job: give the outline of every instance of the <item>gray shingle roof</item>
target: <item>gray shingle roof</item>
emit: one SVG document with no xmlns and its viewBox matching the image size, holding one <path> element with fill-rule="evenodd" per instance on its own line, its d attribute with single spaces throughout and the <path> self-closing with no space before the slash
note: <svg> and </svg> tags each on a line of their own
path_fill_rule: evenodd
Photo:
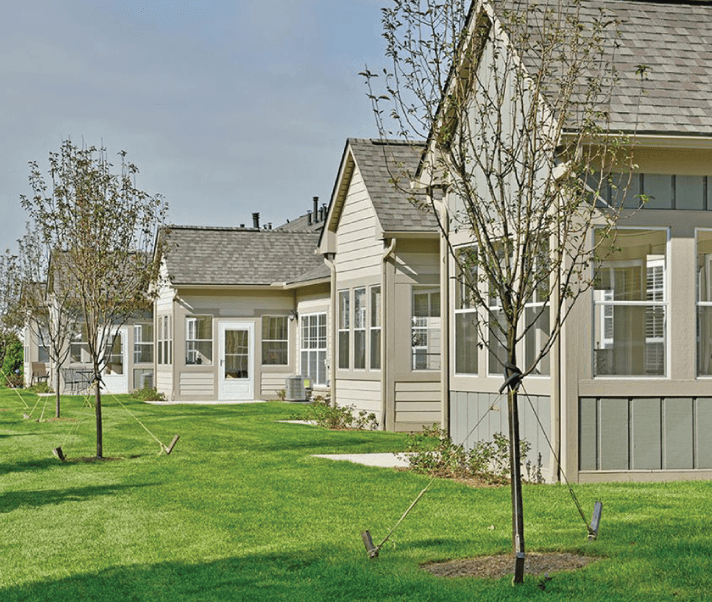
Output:
<svg viewBox="0 0 712 602">
<path fill-rule="evenodd" d="M 292 232 L 235 228 L 170 226 L 169 242 L 165 257 L 168 273 L 174 285 L 270 285 L 277 282 L 290 282 L 303 275 L 313 271 L 323 265 L 323 259 L 315 253 L 319 233 Z"/>
<path fill-rule="evenodd" d="M 396 141 L 384 141 L 369 139 L 357 139 L 351 138 L 348 141 L 356 163 L 360 171 L 381 225 L 385 231 L 410 232 L 437 232 L 437 222 L 430 209 L 417 207 L 410 199 L 416 196 L 410 190 L 410 181 L 405 174 L 414 174 L 424 149 L 423 143 L 407 143 Z"/>
<path fill-rule="evenodd" d="M 584 0 L 582 7 L 581 17 L 588 20 L 599 15 L 601 10 L 619 21 L 620 37 L 615 41 L 619 46 L 615 51 L 615 64 L 620 76 L 620 82 L 611 105 L 611 127 L 616 130 L 631 131 L 636 121 L 638 133 L 670 135 L 712 135 L 712 2 L 647 2 L 635 0 Z M 494 7 L 528 9 L 530 2 L 523 0 L 493 0 Z M 649 69 L 642 96 L 637 95 L 640 85 L 636 71 L 639 65 L 646 65 Z M 551 0 L 548 5 L 555 7 L 559 5 L 559 0 Z M 608 47 L 613 50 L 615 42 L 611 39 Z M 547 0 L 542 0 L 538 4 L 545 5 Z"/>
</svg>

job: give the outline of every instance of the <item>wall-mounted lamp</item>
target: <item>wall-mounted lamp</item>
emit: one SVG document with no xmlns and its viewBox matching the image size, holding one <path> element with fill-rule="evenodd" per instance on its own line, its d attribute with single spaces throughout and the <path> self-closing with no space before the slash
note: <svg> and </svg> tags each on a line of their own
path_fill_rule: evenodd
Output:
<svg viewBox="0 0 712 602">
<path fill-rule="evenodd" d="M 288 317 L 290 321 L 293 321 L 297 319 L 298 318 L 298 314 L 296 310 L 291 310 L 289 313 Z"/>
</svg>

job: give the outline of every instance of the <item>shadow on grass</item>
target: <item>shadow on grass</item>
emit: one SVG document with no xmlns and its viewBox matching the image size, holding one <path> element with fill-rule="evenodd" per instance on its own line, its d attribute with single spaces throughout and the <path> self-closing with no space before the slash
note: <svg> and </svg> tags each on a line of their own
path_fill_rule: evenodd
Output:
<svg viewBox="0 0 712 602">
<path fill-rule="evenodd" d="M 392 567 L 380 568 L 369 559 L 352 558 L 352 551 L 345 552 L 343 562 L 323 559 L 314 549 L 290 554 L 256 555 L 230 558 L 202 564 L 172 562 L 112 568 L 93 574 L 78 575 L 54 581 L 43 581 L 0 590 L 4 602 L 35 600 L 70 601 L 83 600 L 122 601 L 131 600 L 230 601 L 301 600 L 313 602 L 332 600 L 456 600 L 456 596 L 443 596 L 443 584 L 428 576 L 416 574 L 393 579 Z"/>
<path fill-rule="evenodd" d="M 80 502 L 97 497 L 114 495 L 125 490 L 133 490 L 139 487 L 145 487 L 150 485 L 117 485 L 95 486 L 50 490 L 28 491 L 20 491 L 0 494 L 0 514 L 7 513 L 20 508 L 36 508 L 48 505 L 55 505 L 67 502 Z"/>
<path fill-rule="evenodd" d="M 43 470 L 54 467 L 56 467 L 61 463 L 55 458 L 42 458 L 16 462 L 12 463 L 0 464 L 0 475 L 21 472 L 27 472 Z M 20 435 L 12 435 L 16 437 Z"/>
</svg>

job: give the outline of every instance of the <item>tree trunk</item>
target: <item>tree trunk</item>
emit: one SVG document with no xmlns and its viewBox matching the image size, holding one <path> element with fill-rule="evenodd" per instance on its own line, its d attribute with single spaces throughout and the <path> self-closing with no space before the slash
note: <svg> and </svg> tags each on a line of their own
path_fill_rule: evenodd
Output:
<svg viewBox="0 0 712 602">
<path fill-rule="evenodd" d="M 508 397 L 509 437 L 510 445 L 510 466 L 512 509 L 513 549 L 515 560 L 515 570 L 513 583 L 523 583 L 525 552 L 522 495 L 521 468 L 521 453 L 519 429 L 517 383 L 513 387 L 510 385 Z"/>
<path fill-rule="evenodd" d="M 55 388 L 56 394 L 56 400 L 55 417 L 60 419 L 60 388 L 61 368 L 59 365 L 56 370 Z"/>
<path fill-rule="evenodd" d="M 103 458 L 103 434 L 102 425 L 101 402 L 100 380 L 96 374 L 95 377 L 95 404 L 96 426 L 96 438 L 97 450 L 96 455 L 97 459 Z"/>
</svg>

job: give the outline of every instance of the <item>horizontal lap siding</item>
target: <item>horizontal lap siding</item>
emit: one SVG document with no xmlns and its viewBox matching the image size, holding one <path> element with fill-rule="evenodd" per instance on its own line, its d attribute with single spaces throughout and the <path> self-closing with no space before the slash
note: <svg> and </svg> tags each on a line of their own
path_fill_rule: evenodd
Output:
<svg viewBox="0 0 712 602">
<path fill-rule="evenodd" d="M 353 175 L 343 210 L 339 221 L 337 233 L 337 243 L 336 266 L 338 280 L 347 280 L 365 277 L 380 273 L 380 266 L 382 250 L 382 242 L 375 239 L 376 218 L 373 206 L 357 167 Z"/>
<path fill-rule="evenodd" d="M 712 469 L 712 398 L 593 398 L 580 398 L 579 405 L 579 467 L 581 471 L 630 471 Z"/>
<path fill-rule="evenodd" d="M 169 370 L 161 370 L 160 368 L 155 371 L 155 385 L 158 392 L 163 393 L 169 400 L 172 395 L 172 372 Z"/>
<path fill-rule="evenodd" d="M 365 380 L 353 380 L 339 379 L 336 384 L 335 399 L 336 403 L 340 406 L 353 406 L 357 412 L 363 410 L 367 412 L 376 414 L 379 425 L 383 425 L 383 411 L 381 395 L 381 385 L 380 380 L 373 381 Z"/>
<path fill-rule="evenodd" d="M 180 374 L 179 383 L 179 393 L 182 398 L 194 397 L 206 397 L 215 395 L 214 384 L 214 375 L 211 373 L 188 373 L 184 372 Z"/>
<path fill-rule="evenodd" d="M 452 391 L 450 401 L 450 423 L 451 435 L 454 443 L 461 444 L 470 450 L 477 441 L 491 441 L 495 432 L 508 436 L 508 403 L 507 396 L 490 393 L 464 392 Z M 520 438 L 528 442 L 531 447 L 526 459 L 536 465 L 540 453 L 542 467 L 545 477 L 550 463 L 551 454 L 547 438 L 551 441 L 551 402 L 549 396 L 532 396 L 528 399 L 525 395 L 519 395 Z"/>
<path fill-rule="evenodd" d="M 395 431 L 404 432 L 419 431 L 425 426 L 431 427 L 433 423 L 441 424 L 441 394 L 439 381 L 432 382 L 395 382 Z"/>
<path fill-rule="evenodd" d="M 278 391 L 286 389 L 286 379 L 293 374 L 287 372 L 281 373 L 269 373 L 263 372 L 261 375 L 261 383 L 260 387 L 261 393 L 261 397 L 267 397 L 265 398 L 275 399 Z"/>
</svg>

